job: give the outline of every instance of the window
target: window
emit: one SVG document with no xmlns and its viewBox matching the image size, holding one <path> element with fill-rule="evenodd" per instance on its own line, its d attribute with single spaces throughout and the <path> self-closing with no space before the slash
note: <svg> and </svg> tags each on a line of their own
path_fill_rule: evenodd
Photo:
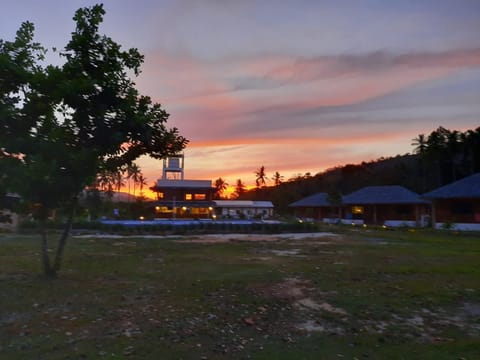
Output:
<svg viewBox="0 0 480 360">
<path fill-rule="evenodd" d="M 410 213 L 410 209 L 409 206 L 405 205 L 400 205 L 396 207 L 396 213 L 399 215 L 408 215 Z"/>
<path fill-rule="evenodd" d="M 466 215 L 473 214 L 473 204 L 468 202 L 454 202 L 451 206 L 451 210 L 452 214 L 462 215 Z"/>
<path fill-rule="evenodd" d="M 362 206 L 353 206 L 352 209 L 352 213 L 356 215 L 360 215 L 364 213 L 364 207 Z"/>
<path fill-rule="evenodd" d="M 192 194 L 185 194 L 185 200 L 192 200 Z"/>
<path fill-rule="evenodd" d="M 157 192 L 157 199 L 163 199 L 164 197 L 164 193 L 162 192 Z"/>
<path fill-rule="evenodd" d="M 194 194 L 194 199 L 197 200 L 205 200 L 206 198 L 206 194 Z"/>
<path fill-rule="evenodd" d="M 208 214 L 208 209 L 206 208 L 192 208 L 191 213 L 193 215 L 199 215 Z"/>
</svg>

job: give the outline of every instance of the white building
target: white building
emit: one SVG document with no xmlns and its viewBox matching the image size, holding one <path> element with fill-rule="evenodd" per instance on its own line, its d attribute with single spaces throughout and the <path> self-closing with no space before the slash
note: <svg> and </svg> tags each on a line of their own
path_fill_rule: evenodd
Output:
<svg viewBox="0 0 480 360">
<path fill-rule="evenodd" d="M 214 206 L 217 218 L 227 218 L 238 219 L 240 218 L 253 219 L 257 218 L 262 219 L 268 218 L 272 216 L 274 207 L 271 201 L 233 200 L 214 200 Z"/>
</svg>

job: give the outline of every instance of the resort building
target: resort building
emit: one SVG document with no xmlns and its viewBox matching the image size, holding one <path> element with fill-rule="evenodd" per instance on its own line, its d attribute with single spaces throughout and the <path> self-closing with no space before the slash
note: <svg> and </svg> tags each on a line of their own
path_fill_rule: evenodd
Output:
<svg viewBox="0 0 480 360">
<path fill-rule="evenodd" d="M 439 228 L 451 228 L 459 230 L 480 230 L 480 173 L 475 174 L 434 190 L 423 195 L 423 197 L 432 201 L 432 222 L 434 227 Z"/>
<path fill-rule="evenodd" d="M 156 193 L 157 200 L 152 203 L 155 213 L 154 217 L 160 219 L 165 218 L 169 218 L 173 219 L 178 218 L 211 218 L 214 214 L 213 208 L 215 204 L 212 200 L 214 193 L 214 189 L 210 180 L 189 180 L 184 178 L 184 154 L 169 157 L 163 160 L 163 167 L 162 176 L 151 189 Z"/>
<path fill-rule="evenodd" d="M 273 206 L 272 202 L 268 201 L 235 200 L 214 200 L 215 214 L 218 219 L 265 219 L 271 217 L 273 214 Z"/>
<path fill-rule="evenodd" d="M 332 203 L 328 194 L 324 192 L 320 192 L 299 200 L 288 206 L 294 209 L 294 214 L 297 218 L 305 220 L 319 220 L 325 222 L 337 222 L 341 216 L 341 209 L 340 204 L 336 205 Z"/>
<path fill-rule="evenodd" d="M 430 219 L 430 202 L 421 198 L 420 195 L 401 186 L 392 185 L 394 186 L 371 186 L 365 187 L 342 198 L 344 214 L 345 215 L 341 222 L 393 226 L 427 226 Z"/>
</svg>

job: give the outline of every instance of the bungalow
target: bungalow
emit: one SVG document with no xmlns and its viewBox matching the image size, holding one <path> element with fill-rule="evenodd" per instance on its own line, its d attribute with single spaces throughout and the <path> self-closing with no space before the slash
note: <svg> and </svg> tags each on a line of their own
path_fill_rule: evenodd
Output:
<svg viewBox="0 0 480 360">
<path fill-rule="evenodd" d="M 345 218 L 341 221 L 345 223 L 370 224 L 393 226 L 426 226 L 428 221 L 428 217 L 430 206 L 428 201 L 421 199 L 419 195 L 401 186 L 370 186 L 361 189 L 348 195 L 342 197 L 342 201 L 344 206 Z"/>
<path fill-rule="evenodd" d="M 341 216 L 339 213 L 341 208 L 331 203 L 328 193 L 320 192 L 299 200 L 288 205 L 290 207 L 294 209 L 294 214 L 297 218 L 301 218 L 303 219 L 307 218 L 315 220 L 322 220 L 325 222 L 334 222 Z"/>
<path fill-rule="evenodd" d="M 273 206 L 272 202 L 268 201 L 233 200 L 213 200 L 216 216 L 218 218 L 229 218 L 236 219 L 243 218 L 247 219 L 258 218 L 262 219 L 271 217 L 273 214 Z"/>
<path fill-rule="evenodd" d="M 480 173 L 475 174 L 467 177 L 427 193 L 422 196 L 432 201 L 432 220 L 433 226 L 437 228 L 452 227 L 459 230 L 480 230 Z"/>
</svg>

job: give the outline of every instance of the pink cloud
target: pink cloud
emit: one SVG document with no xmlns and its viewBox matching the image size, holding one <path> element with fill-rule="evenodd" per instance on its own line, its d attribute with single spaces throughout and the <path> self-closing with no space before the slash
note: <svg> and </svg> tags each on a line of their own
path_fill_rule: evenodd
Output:
<svg viewBox="0 0 480 360">
<path fill-rule="evenodd" d="M 169 124 L 176 126 L 191 141 L 187 150 L 187 173 L 194 177 L 212 179 L 222 176 L 232 183 L 237 177 L 252 182 L 254 169 L 263 164 L 270 172 L 279 171 L 288 177 L 295 173 L 309 171 L 314 173 L 341 163 L 372 160 L 377 156 L 386 156 L 409 151 L 410 140 L 417 132 L 405 124 L 401 132 L 398 124 L 389 124 L 387 119 L 378 127 L 355 127 L 355 114 L 346 114 L 342 123 L 336 123 L 334 117 L 327 123 L 311 120 L 302 122 L 301 114 L 311 110 L 333 107 L 337 109 L 371 100 L 430 81 L 446 77 L 465 68 L 477 68 L 480 64 L 480 49 L 438 53 L 422 53 L 398 55 L 375 53 L 359 56 L 329 56 L 300 60 L 286 56 L 270 56 L 212 61 L 202 61 L 186 56 L 155 55 L 147 61 L 145 75 L 139 81 L 141 91 L 164 103 L 167 110 L 172 116 Z M 386 130 L 393 126 L 394 130 Z"/>
</svg>

